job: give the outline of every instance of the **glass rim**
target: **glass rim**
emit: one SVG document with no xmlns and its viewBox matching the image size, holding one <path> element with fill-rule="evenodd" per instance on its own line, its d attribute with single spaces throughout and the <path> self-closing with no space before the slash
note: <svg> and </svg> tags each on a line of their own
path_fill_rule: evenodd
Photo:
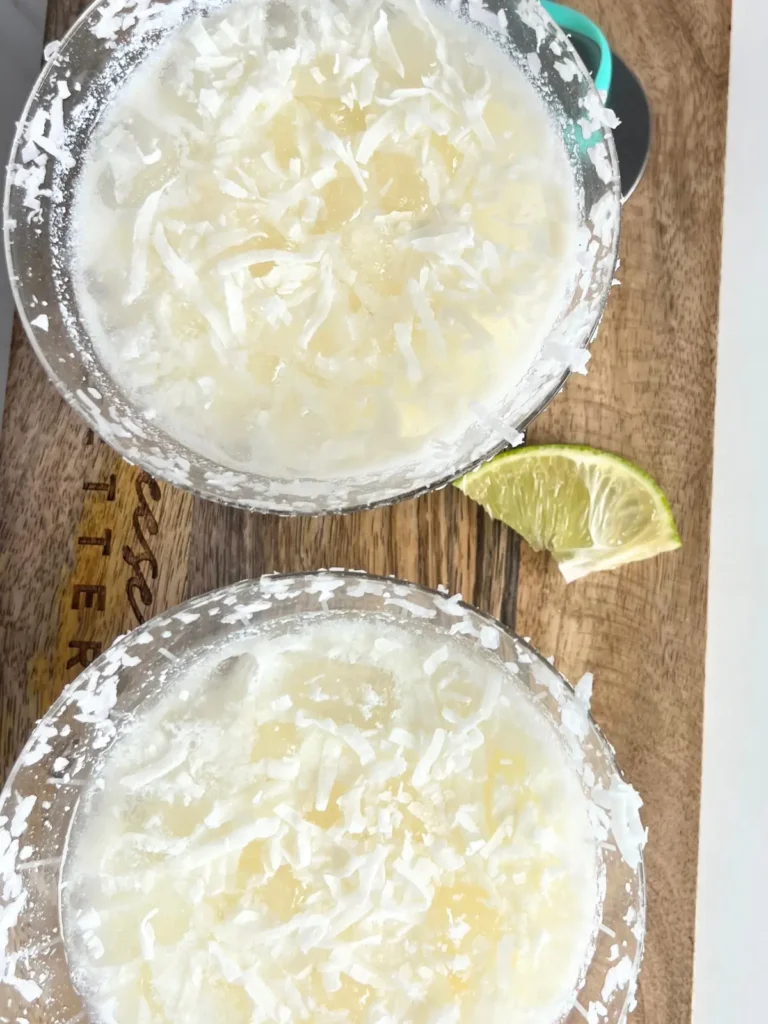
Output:
<svg viewBox="0 0 768 1024">
<path fill-rule="evenodd" d="M 0 812 L 18 792 L 19 775 L 26 770 L 34 772 L 38 762 L 26 763 L 24 758 L 44 734 L 52 759 L 63 752 L 61 732 L 53 736 L 44 730 L 62 717 L 82 689 L 97 694 L 107 678 L 116 681 L 117 702 L 105 718 L 119 720 L 127 712 L 119 707 L 120 695 L 131 692 L 144 701 L 142 686 L 148 686 L 147 697 L 163 691 L 164 680 L 152 671 L 163 661 L 161 672 L 175 672 L 173 663 L 179 658 L 178 673 L 186 671 L 195 655 L 205 658 L 219 647 L 237 643 L 264 622 L 279 623 L 293 619 L 358 615 L 362 619 L 389 618 L 405 629 L 427 624 L 423 616 L 406 606 L 370 608 L 348 606 L 333 609 L 335 597 L 362 605 L 369 596 L 375 602 L 408 595 L 426 601 L 418 607 L 435 609 L 433 619 L 445 618 L 434 630 L 445 632 L 446 623 L 459 621 L 455 614 L 441 610 L 440 602 L 448 601 L 451 593 L 394 577 L 346 569 L 322 569 L 308 572 L 273 573 L 237 582 L 197 596 L 162 612 L 127 634 L 123 634 L 68 685 L 39 721 L 18 756 L 0 794 Z M 549 682 L 566 696 L 568 707 L 577 696 L 571 684 L 532 644 L 493 616 L 453 596 L 453 603 L 474 626 L 489 626 L 505 636 L 514 650 L 527 656 L 531 667 L 528 679 L 519 679 L 516 685 L 532 694 L 534 685 L 548 691 L 557 707 L 561 706 Z M 634 883 L 621 897 L 637 913 L 632 931 L 635 944 L 624 998 L 614 1006 L 607 1020 L 623 1024 L 632 1005 L 644 950 L 647 904 L 644 857 L 641 850 L 636 868 L 621 859 Z M 585 751 L 593 750 L 609 776 L 625 780 L 613 748 L 591 714 L 587 712 L 589 730 L 579 742 Z M 577 1002 L 592 969 L 604 978 L 608 970 L 592 946 L 574 997 Z M 66 734 L 68 744 L 75 738 L 80 750 L 97 736 L 98 725 L 86 723 Z M 603 889 L 595 926 L 606 919 L 606 907 L 618 891 L 613 874 Z M 146 669 L 131 677 L 133 662 L 119 660 L 119 656 L 130 651 L 134 654 L 145 651 L 150 660 Z M 473 636 L 456 636 L 455 641 L 494 656 L 497 649 L 488 650 L 479 639 L 479 631 Z M 249 609 L 248 600 L 272 598 L 273 614 L 265 616 L 263 605 Z M 85 783 L 99 771 L 100 748 L 87 770 Z M 68 841 L 76 814 L 76 807 L 66 810 L 65 826 Z M 354 594 L 349 589 L 367 580 L 380 589 Z M 215 606 L 219 607 L 226 615 L 183 615 Z M 318 605 L 309 610 L 300 606 L 303 598 L 315 595 Z M 63 803 L 68 799 L 65 789 L 55 785 L 53 798 Z M 551 1024 L 563 1024 L 578 1010 L 575 1006 Z M 539 713 L 560 733 L 549 711 L 542 706 Z M 66 854 L 66 844 L 55 873 L 58 880 Z M 322 581 L 341 581 L 337 587 L 326 590 Z M 533 666 L 540 667 L 548 681 L 536 677 Z M 59 935 L 63 926 L 60 904 L 58 908 Z M 75 752 L 68 745 L 66 755 L 76 761 Z M 206 639 L 207 634 L 218 631 L 223 635 Z M 101 671 L 111 663 L 111 672 L 101 676 Z M 152 632 L 151 642 L 138 639 Z M 245 602 L 240 610 L 233 597 Z M 604 871 L 612 870 L 601 857 Z M 160 636 L 172 629 L 170 638 Z M 189 646 L 184 653 L 184 636 Z M 160 646 L 165 652 L 159 660 Z"/>
<path fill-rule="evenodd" d="M 381 508 L 420 497 L 432 491 L 444 488 L 511 447 L 504 438 L 494 439 L 480 454 L 428 480 L 419 480 L 414 486 L 367 501 L 355 501 L 330 507 L 326 504 L 311 509 L 279 507 L 266 496 L 251 497 L 225 493 L 205 479 L 188 482 L 174 478 L 171 472 L 156 467 L 146 468 L 122 437 L 113 435 L 106 439 L 102 436 L 99 419 L 79 396 L 67 386 L 45 354 L 45 347 L 32 323 L 24 281 L 13 255 L 12 235 L 15 225 L 10 215 L 13 183 L 11 171 L 21 151 L 31 112 L 40 99 L 41 94 L 61 55 L 65 55 L 74 38 L 82 32 L 93 12 L 112 0 L 92 0 L 61 39 L 55 51 L 41 69 L 30 92 L 17 122 L 7 162 L 2 209 L 4 250 L 15 308 L 25 335 L 49 380 L 69 406 L 89 427 L 125 460 L 144 469 L 154 478 L 196 496 L 224 506 L 288 518 L 301 516 L 344 515 Z M 621 236 L 622 206 L 618 157 L 611 129 L 605 125 L 602 129 L 611 167 L 610 191 L 615 195 L 616 226 L 611 249 L 611 279 L 615 278 Z M 181 451 L 192 454 L 197 462 L 209 470 L 230 472 L 249 480 L 270 479 L 279 484 L 282 478 L 263 478 L 257 471 L 236 469 L 217 462 L 178 439 L 164 427 L 154 424 L 155 429 Z M 520 422 L 509 424 L 522 433 L 542 413 L 566 385 L 575 370 L 564 368 Z M 558 42 L 565 47 L 568 59 L 574 61 L 588 89 L 602 103 L 591 76 L 568 36 L 542 6 L 541 13 Z M 595 307 L 589 332 L 581 349 L 588 351 L 597 335 L 611 291 L 610 286 L 603 290 Z M 520 0 L 493 0 L 498 8 L 515 11 Z M 105 373 L 122 392 L 122 386 L 105 367 Z M 334 479 L 319 481 L 332 486 Z M 134 401 L 126 394 L 128 404 Z M 317 500 L 328 502 L 330 497 Z"/>
</svg>

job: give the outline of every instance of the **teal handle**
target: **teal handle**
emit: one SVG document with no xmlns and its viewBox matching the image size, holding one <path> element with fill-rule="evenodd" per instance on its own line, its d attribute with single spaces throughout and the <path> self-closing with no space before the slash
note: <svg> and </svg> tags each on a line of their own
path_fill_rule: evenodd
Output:
<svg viewBox="0 0 768 1024">
<path fill-rule="evenodd" d="M 603 101 L 607 98 L 612 78 L 613 64 L 611 51 L 605 36 L 597 25 L 581 13 L 563 5 L 549 0 L 541 0 L 543 7 L 555 22 L 563 31 L 577 34 L 586 37 L 598 46 L 600 54 L 599 66 L 594 77 L 595 86 Z"/>
</svg>

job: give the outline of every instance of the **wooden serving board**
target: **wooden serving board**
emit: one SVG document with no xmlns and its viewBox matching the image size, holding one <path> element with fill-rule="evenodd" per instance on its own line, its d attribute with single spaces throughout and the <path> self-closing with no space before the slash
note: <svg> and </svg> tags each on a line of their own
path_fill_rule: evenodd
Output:
<svg viewBox="0 0 768 1024">
<path fill-rule="evenodd" d="M 625 208 L 620 288 L 614 290 L 586 378 L 575 377 L 530 431 L 529 440 L 586 443 L 621 453 L 652 473 L 668 493 L 683 537 L 683 551 L 566 586 L 547 557 L 535 555 L 452 487 L 391 508 L 343 517 L 284 519 L 244 513 L 193 498 L 126 464 L 88 431 L 50 386 L 16 323 L 0 449 L 0 767 L 4 778 L 36 720 L 70 680 L 120 633 L 190 596 L 263 572 L 342 566 L 392 574 L 433 586 L 442 583 L 516 628 L 573 678 L 590 669 L 596 676 L 594 711 L 617 750 L 620 763 L 643 796 L 651 836 L 646 859 L 649 897 L 647 950 L 641 980 L 636 1024 L 687 1024 L 690 1016 L 694 930 L 717 307 L 729 41 L 729 0 L 573 0 L 603 27 L 615 48 L 639 74 L 650 96 L 655 137 L 646 178 Z M 49 0 L 47 39 L 59 39 L 85 5 L 78 0 Z"/>
</svg>

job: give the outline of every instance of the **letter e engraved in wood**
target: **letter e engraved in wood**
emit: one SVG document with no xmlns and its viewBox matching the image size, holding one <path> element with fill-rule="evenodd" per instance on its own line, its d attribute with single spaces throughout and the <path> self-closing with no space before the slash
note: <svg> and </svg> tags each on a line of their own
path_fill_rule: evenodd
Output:
<svg viewBox="0 0 768 1024">
<path fill-rule="evenodd" d="M 158 522 L 148 504 L 148 497 L 154 502 L 159 502 L 162 493 L 158 483 L 147 473 L 143 471 L 136 476 L 135 487 L 138 502 L 132 518 L 135 537 L 140 549 L 136 554 L 130 545 L 124 545 L 122 553 L 124 561 L 132 568 L 133 574 L 126 584 L 126 595 L 139 625 L 147 620 L 143 611 L 152 604 L 154 596 L 147 577 L 147 571 L 152 581 L 158 577 L 158 562 L 148 539 L 158 534 Z"/>
<path fill-rule="evenodd" d="M 106 606 L 106 587 L 102 585 L 76 584 L 73 589 L 72 603 L 71 607 L 75 610 L 85 608 L 93 608 L 95 598 L 97 611 L 104 611 Z M 82 596 L 83 601 L 79 600 Z"/>
</svg>

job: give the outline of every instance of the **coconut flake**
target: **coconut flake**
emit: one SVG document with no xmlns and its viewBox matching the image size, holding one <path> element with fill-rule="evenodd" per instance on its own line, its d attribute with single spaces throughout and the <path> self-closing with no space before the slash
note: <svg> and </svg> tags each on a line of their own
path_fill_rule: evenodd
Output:
<svg viewBox="0 0 768 1024">
<path fill-rule="evenodd" d="M 608 791 L 599 785 L 592 790 L 592 798 L 597 806 L 609 811 L 611 830 L 623 858 L 631 869 L 635 870 L 639 865 L 643 848 L 647 840 L 647 831 L 642 825 L 639 812 L 643 802 L 636 790 L 617 776 L 613 776 Z"/>
<path fill-rule="evenodd" d="M 315 809 L 322 812 L 327 809 L 333 787 L 337 777 L 339 761 L 342 749 L 341 744 L 331 737 L 324 742 L 315 798 Z"/>
<path fill-rule="evenodd" d="M 385 10 L 380 10 L 373 29 L 374 40 L 381 57 L 396 71 L 401 78 L 405 78 L 405 68 L 392 40 L 388 26 L 388 18 Z"/>
<path fill-rule="evenodd" d="M 127 292 L 124 301 L 129 304 L 135 301 L 143 292 L 145 288 L 147 275 L 147 266 L 151 236 L 160 201 L 170 184 L 168 183 L 159 189 L 151 193 L 143 203 L 136 216 L 133 229 L 133 246 L 130 273 Z"/>
<path fill-rule="evenodd" d="M 375 152 L 382 144 L 386 140 L 393 137 L 398 122 L 392 113 L 387 112 L 382 115 L 368 127 L 362 137 L 356 153 L 357 162 L 365 167 Z"/>
<path fill-rule="evenodd" d="M 422 788 L 429 780 L 431 772 L 443 748 L 447 735 L 445 729 L 436 729 L 427 748 L 422 755 L 417 764 L 412 777 L 412 784 L 417 789 Z"/>
<path fill-rule="evenodd" d="M 155 952 L 155 933 L 151 923 L 153 919 L 159 912 L 157 908 L 154 908 L 146 914 L 142 920 L 139 927 L 139 939 L 140 947 L 143 959 L 148 962 L 154 960 Z"/>
<path fill-rule="evenodd" d="M 607 1004 L 612 998 L 616 992 L 626 988 L 631 980 L 634 973 L 632 963 L 629 957 L 624 956 L 619 962 L 609 969 L 606 975 L 601 994 L 602 1001 Z"/>
<path fill-rule="evenodd" d="M 421 380 L 423 375 L 420 363 L 413 349 L 412 342 L 413 320 L 406 323 L 395 323 L 394 332 L 396 343 L 403 356 L 407 369 L 408 379 L 413 383 L 417 383 Z"/>
</svg>

